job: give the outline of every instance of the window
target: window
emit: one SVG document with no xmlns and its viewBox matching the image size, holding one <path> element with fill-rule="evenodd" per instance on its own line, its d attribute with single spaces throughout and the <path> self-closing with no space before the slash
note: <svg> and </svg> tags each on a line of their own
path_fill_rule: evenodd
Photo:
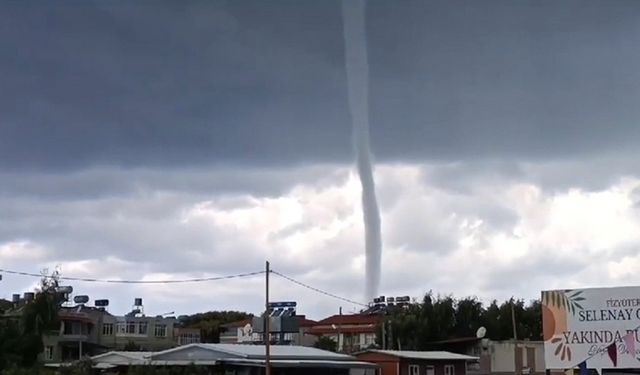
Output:
<svg viewBox="0 0 640 375">
<path fill-rule="evenodd" d="M 294 333 L 284 333 L 283 338 L 284 341 L 287 342 L 295 342 L 296 336 L 296 334 Z"/>
<path fill-rule="evenodd" d="M 419 375 L 419 366 L 417 365 L 409 365 L 409 375 Z"/>
<path fill-rule="evenodd" d="M 369 347 L 375 344 L 376 337 L 375 334 L 365 334 L 365 341 L 364 343 L 365 347 Z"/>
<path fill-rule="evenodd" d="M 156 324 L 155 327 L 155 333 L 154 331 L 155 337 L 166 337 L 167 330 L 165 329 L 167 328 L 165 324 Z"/>
<path fill-rule="evenodd" d="M 145 335 L 146 337 L 148 330 L 148 323 L 146 322 L 138 322 L 138 328 L 137 333 L 140 335 Z"/>
<path fill-rule="evenodd" d="M 130 335 L 131 334 L 136 334 L 136 328 L 137 324 L 134 322 L 127 322 L 126 325 L 126 333 Z"/>
<path fill-rule="evenodd" d="M 104 323 L 102 326 L 102 335 L 106 336 L 110 336 L 113 335 L 114 327 L 112 323 Z"/>
<path fill-rule="evenodd" d="M 444 368 L 444 375 L 455 375 L 455 369 L 454 365 L 445 365 Z"/>
<path fill-rule="evenodd" d="M 115 332 L 117 336 L 148 336 L 148 322 L 144 321 L 125 321 L 116 323 Z M 106 335 L 105 330 L 107 329 L 103 324 L 103 335 Z"/>
<path fill-rule="evenodd" d="M 200 336 L 199 334 L 191 333 L 181 333 L 179 337 L 178 338 L 178 343 L 179 345 L 183 345 L 195 343 L 199 343 L 200 341 Z"/>
<path fill-rule="evenodd" d="M 63 321 L 63 335 L 76 335 L 87 334 L 88 329 L 87 328 L 86 324 L 84 325 L 79 322 L 65 320 L 67 321 Z"/>
<path fill-rule="evenodd" d="M 68 321 L 63 321 L 63 335 L 71 335 L 72 333 L 72 322 Z"/>
<path fill-rule="evenodd" d="M 44 351 L 44 359 L 47 360 L 53 360 L 53 355 L 54 347 L 52 346 L 45 346 Z"/>
<path fill-rule="evenodd" d="M 426 366 L 426 375 L 435 375 L 435 370 L 434 366 Z"/>
</svg>

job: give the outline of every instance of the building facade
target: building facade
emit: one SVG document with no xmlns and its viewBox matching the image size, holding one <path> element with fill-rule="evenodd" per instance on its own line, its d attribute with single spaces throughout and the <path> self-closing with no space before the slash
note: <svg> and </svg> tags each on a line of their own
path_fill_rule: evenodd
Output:
<svg viewBox="0 0 640 375">
<path fill-rule="evenodd" d="M 443 341 L 431 345 L 431 348 L 445 350 L 479 357 L 479 362 L 469 369 L 470 374 L 489 375 L 505 375 L 509 374 L 522 375 L 541 375 L 545 373 L 544 350 L 543 341 L 513 340 L 496 341 L 485 338 L 474 338 L 461 338 Z"/>
<path fill-rule="evenodd" d="M 222 329 L 220 333 L 220 343 L 227 344 L 255 344 L 264 343 L 263 328 L 256 326 L 261 324 L 261 320 L 248 319 L 222 325 Z M 317 340 L 317 336 L 309 333 L 309 330 L 318 322 L 308 319 L 303 315 L 297 315 L 290 318 L 295 320 L 295 329 L 286 332 L 279 332 L 277 324 L 272 324 L 270 337 L 272 344 L 285 345 L 313 346 Z"/>
<path fill-rule="evenodd" d="M 379 326 L 383 320 L 383 316 L 378 314 L 358 314 L 342 315 L 340 314 L 329 317 L 318 322 L 310 328 L 308 332 L 319 337 L 327 337 L 335 341 L 339 352 L 352 353 L 374 347 L 376 344 L 376 334 Z"/>
<path fill-rule="evenodd" d="M 154 351 L 167 349 L 179 345 L 189 337 L 189 343 L 199 342 L 199 336 L 190 331 L 181 333 L 181 329 L 177 327 L 177 320 L 173 318 L 142 316 L 144 315 L 115 316 L 100 308 L 80 305 L 73 307 L 64 307 L 59 310 L 60 329 L 43 336 L 44 350 L 42 357 L 43 362 L 63 362 L 76 360 L 85 356 L 92 356 L 112 350 L 135 350 Z M 184 336 L 187 332 L 191 336 Z"/>
<path fill-rule="evenodd" d="M 358 360 L 373 363 L 379 366 L 380 370 L 379 375 L 467 375 L 467 364 L 477 361 L 477 357 L 468 356 L 454 353 L 438 351 L 433 352 L 429 351 L 399 351 L 377 350 L 367 350 L 367 351 L 355 354 Z"/>
</svg>

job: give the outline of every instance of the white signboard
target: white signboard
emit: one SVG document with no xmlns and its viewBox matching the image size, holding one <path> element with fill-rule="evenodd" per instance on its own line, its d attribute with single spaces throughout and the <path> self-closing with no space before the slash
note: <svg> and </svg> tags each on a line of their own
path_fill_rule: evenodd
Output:
<svg viewBox="0 0 640 375">
<path fill-rule="evenodd" d="M 640 287 L 618 287 L 547 291 L 542 292 L 542 307 L 545 360 L 547 369 L 567 369 L 586 364 L 587 368 L 603 369 L 612 368 L 640 368 L 640 344 L 638 330 L 640 326 Z"/>
</svg>

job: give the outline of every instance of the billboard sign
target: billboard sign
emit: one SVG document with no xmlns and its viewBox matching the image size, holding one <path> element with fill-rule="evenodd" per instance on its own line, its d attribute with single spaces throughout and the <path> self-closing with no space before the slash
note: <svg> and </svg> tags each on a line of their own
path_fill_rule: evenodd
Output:
<svg viewBox="0 0 640 375">
<path fill-rule="evenodd" d="M 640 368 L 640 336 L 638 332 L 640 325 L 640 287 L 617 287 L 615 288 L 598 288 L 542 291 L 543 332 L 546 369 L 568 369 L 586 365 L 587 368 L 603 369 L 612 368 Z"/>
</svg>

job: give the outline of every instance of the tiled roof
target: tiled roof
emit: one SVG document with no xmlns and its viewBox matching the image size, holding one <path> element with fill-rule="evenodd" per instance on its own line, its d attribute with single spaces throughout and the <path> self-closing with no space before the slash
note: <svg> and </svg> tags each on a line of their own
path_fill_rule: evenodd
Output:
<svg viewBox="0 0 640 375">
<path fill-rule="evenodd" d="M 354 334 L 359 333 L 376 333 L 377 326 L 373 324 L 366 325 L 352 326 L 335 327 L 337 328 L 320 326 L 312 327 L 306 332 L 314 335 L 337 334 L 338 330 L 342 333 Z"/>
<path fill-rule="evenodd" d="M 373 324 L 375 325 L 379 323 L 383 320 L 383 316 L 374 314 L 352 314 L 348 315 L 334 315 L 325 319 L 318 321 L 316 325 L 319 326 L 330 325 L 334 324 L 336 325 L 340 324 L 344 325 L 369 324 Z"/>
<path fill-rule="evenodd" d="M 243 327 L 247 325 L 248 324 L 252 324 L 252 319 L 246 319 L 238 321 L 224 324 L 222 324 L 221 327 L 230 328 Z"/>
</svg>

